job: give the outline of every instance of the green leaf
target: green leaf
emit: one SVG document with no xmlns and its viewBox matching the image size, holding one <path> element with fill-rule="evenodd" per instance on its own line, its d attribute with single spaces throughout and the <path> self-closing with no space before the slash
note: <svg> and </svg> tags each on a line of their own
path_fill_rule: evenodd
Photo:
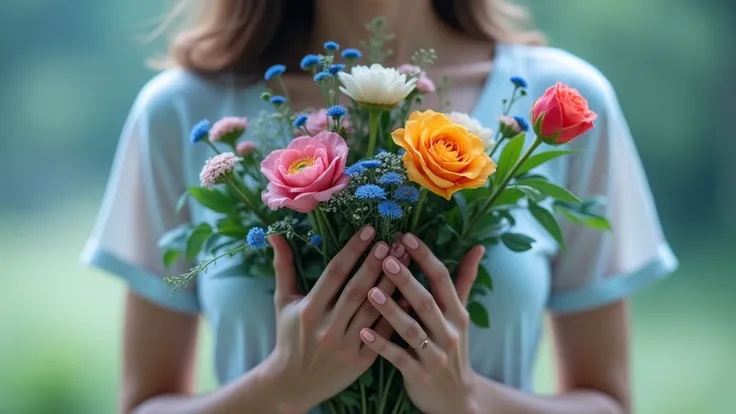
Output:
<svg viewBox="0 0 736 414">
<path fill-rule="evenodd" d="M 189 192 L 184 192 L 180 197 L 177 202 L 175 211 L 178 213 L 179 212 L 183 209 L 187 202 L 190 195 Z"/>
<path fill-rule="evenodd" d="M 581 223 L 585 225 L 594 229 L 608 231 L 612 230 L 611 224 L 605 217 L 597 216 L 593 215 L 581 214 L 579 219 Z"/>
<path fill-rule="evenodd" d="M 358 395 L 354 392 L 349 390 L 345 390 L 338 394 L 337 397 L 341 403 L 348 407 L 359 407 L 360 403 Z"/>
<path fill-rule="evenodd" d="M 541 226 L 556 240 L 563 252 L 566 250 L 562 231 L 554 215 L 546 209 L 537 205 L 530 205 L 529 210 L 532 215 Z"/>
<path fill-rule="evenodd" d="M 436 243 L 440 245 L 446 244 L 454 238 L 459 238 L 459 236 L 452 226 L 446 223 L 444 223 L 439 229 L 438 237 Z"/>
<path fill-rule="evenodd" d="M 365 372 L 359 378 L 360 382 L 366 387 L 370 387 L 373 383 L 374 381 L 372 373 L 370 369 Z"/>
<path fill-rule="evenodd" d="M 170 249 L 183 250 L 186 245 L 186 239 L 188 234 L 191 229 L 191 224 L 184 224 L 165 233 L 158 241 L 158 247 L 164 249 Z"/>
<path fill-rule="evenodd" d="M 534 188 L 543 194 L 552 198 L 570 203 L 581 203 L 581 200 L 568 190 L 548 181 L 539 179 L 526 179 L 518 182 L 521 184 Z"/>
<path fill-rule="evenodd" d="M 511 169 L 521 156 L 525 140 L 525 134 L 522 133 L 509 141 L 504 148 L 499 159 L 495 176 L 495 183 L 499 183 L 507 176 Z"/>
<path fill-rule="evenodd" d="M 509 204 L 511 205 L 515 204 L 525 196 L 524 192 L 518 189 L 511 187 L 506 187 L 496 199 L 493 203 L 494 206 L 501 205 L 505 205 Z"/>
<path fill-rule="evenodd" d="M 520 233 L 506 233 L 501 236 L 502 243 L 511 250 L 517 252 L 521 252 L 529 250 L 532 248 L 532 244 L 536 241 L 530 237 Z"/>
<path fill-rule="evenodd" d="M 179 256 L 179 250 L 171 249 L 167 249 L 169 250 L 166 250 L 163 256 L 163 262 L 164 266 L 168 268 L 169 267 L 176 261 Z"/>
<path fill-rule="evenodd" d="M 467 305 L 467 309 L 471 320 L 474 324 L 482 328 L 486 328 L 490 327 L 490 320 L 489 315 L 487 311 L 483 305 L 476 301 L 472 301 Z"/>
<path fill-rule="evenodd" d="M 518 176 L 524 174 L 541 165 L 551 160 L 559 157 L 565 155 L 577 152 L 580 152 L 576 150 L 552 150 L 531 155 L 522 165 L 517 172 L 515 176 Z"/>
<path fill-rule="evenodd" d="M 248 231 L 242 224 L 239 220 L 230 218 L 226 218 L 218 221 L 217 226 L 217 232 L 223 235 L 234 238 L 238 239 L 242 239 L 246 237 Z"/>
<path fill-rule="evenodd" d="M 493 290 L 493 284 L 492 279 L 488 270 L 485 265 L 481 263 L 478 268 L 478 273 L 475 282 L 476 285 L 484 287 L 491 291 Z"/>
<path fill-rule="evenodd" d="M 562 214 L 570 220 L 571 222 L 585 225 L 594 229 L 608 231 L 612 229 L 608 220 L 604 217 L 594 213 L 583 211 L 586 207 L 585 204 L 581 205 L 575 205 L 559 201 L 556 201 L 553 206 L 554 211 Z"/>
<path fill-rule="evenodd" d="M 202 223 L 191 230 L 188 236 L 186 247 L 186 260 L 193 260 L 201 250 L 205 242 L 212 233 L 212 228 L 206 223 Z"/>
<path fill-rule="evenodd" d="M 516 189 L 522 191 L 527 198 L 533 202 L 537 203 L 543 200 L 546 196 L 542 194 L 539 190 L 530 186 L 517 184 L 512 187 Z"/>
<path fill-rule="evenodd" d="M 212 233 L 205 242 L 203 246 L 203 250 L 206 254 L 210 255 L 214 253 L 220 242 L 227 238 L 227 236 L 217 233 Z"/>
<path fill-rule="evenodd" d="M 461 192 L 457 192 L 453 195 L 453 199 L 456 205 L 461 218 L 462 218 L 461 227 L 458 227 L 463 229 L 468 221 L 469 214 L 468 209 L 468 204 L 465 198 Z"/>
<path fill-rule="evenodd" d="M 221 213 L 230 214 L 234 213 L 236 210 L 236 205 L 230 197 L 217 190 L 212 190 L 202 187 L 190 186 L 188 190 L 192 197 L 205 207 L 213 211 Z"/>
</svg>

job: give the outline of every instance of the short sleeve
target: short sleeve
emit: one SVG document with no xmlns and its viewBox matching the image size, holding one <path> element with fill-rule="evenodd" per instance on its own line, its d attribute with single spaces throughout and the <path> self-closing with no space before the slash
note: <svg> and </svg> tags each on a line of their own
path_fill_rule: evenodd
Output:
<svg viewBox="0 0 736 414">
<path fill-rule="evenodd" d="M 135 102 L 126 121 L 118 145 L 101 207 L 91 236 L 82 255 L 83 262 L 124 279 L 131 290 L 150 301 L 167 309 L 187 313 L 196 313 L 199 308 L 196 291 L 193 289 L 174 291 L 162 281 L 165 276 L 180 274 L 189 270 L 189 264 L 180 262 L 168 268 L 163 265 L 162 252 L 158 245 L 159 238 L 168 231 L 189 221 L 187 209 L 176 213 L 176 204 L 186 185 L 183 156 L 185 136 L 177 109 L 177 101 L 162 84 L 161 75 L 143 88 Z"/>
<path fill-rule="evenodd" d="M 580 154 L 568 157 L 564 181 L 567 187 L 580 197 L 603 196 L 607 201 L 602 211 L 611 223 L 612 231 L 600 231 L 577 224 L 563 223 L 563 230 L 568 249 L 557 257 L 552 266 L 552 287 L 548 307 L 554 313 L 572 313 L 599 307 L 619 300 L 671 273 L 679 265 L 664 236 L 646 176 L 628 126 L 612 86 L 603 76 L 591 82 L 584 82 L 579 87 L 599 116 L 596 128 L 575 140 L 571 145 L 581 150 Z"/>
</svg>

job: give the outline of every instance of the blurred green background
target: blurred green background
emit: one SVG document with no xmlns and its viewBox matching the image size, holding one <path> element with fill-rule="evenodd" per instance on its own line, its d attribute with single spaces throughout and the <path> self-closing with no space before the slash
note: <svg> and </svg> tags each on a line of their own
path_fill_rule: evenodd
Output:
<svg viewBox="0 0 736 414">
<path fill-rule="evenodd" d="M 91 228 L 124 118 L 139 88 L 153 75 L 143 63 L 161 44 L 143 42 L 167 3 L 148 0 L 1 0 L 0 5 L 0 36 L 2 44 L 0 123 L 4 131 L 0 140 L 0 247 L 3 269 L 0 281 L 0 413 L 62 413 L 95 414 L 114 412 L 119 378 L 123 286 L 118 280 L 78 266 L 78 255 Z M 726 91 L 735 87 L 731 74 L 736 70 L 736 2 L 729 0 L 619 0 L 615 1 L 529 0 L 538 24 L 550 37 L 552 44 L 572 51 L 600 68 L 616 87 L 647 170 L 667 234 L 681 263 L 679 272 L 665 282 L 634 297 L 633 356 L 636 406 L 641 414 L 736 413 L 733 375 L 736 371 L 736 307 L 732 300 L 736 285 L 736 261 L 733 256 L 736 204 L 734 188 L 736 143 L 719 121 L 732 121 L 734 106 Z M 209 338 L 203 331 L 199 375 L 201 389 L 213 388 Z M 551 391 L 553 374 L 549 343 L 545 343 L 539 363 L 538 382 L 540 390 Z"/>
</svg>

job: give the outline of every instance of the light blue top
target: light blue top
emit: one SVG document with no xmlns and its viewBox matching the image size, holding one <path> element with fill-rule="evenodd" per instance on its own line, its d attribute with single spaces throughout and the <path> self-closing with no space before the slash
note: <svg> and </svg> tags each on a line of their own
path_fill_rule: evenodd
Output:
<svg viewBox="0 0 736 414">
<path fill-rule="evenodd" d="M 478 373 L 508 385 L 531 392 L 532 373 L 545 311 L 559 314 L 583 312 L 621 299 L 671 273 L 678 264 L 664 237 L 641 163 L 612 86 L 601 73 L 585 61 L 555 48 L 500 45 L 494 60 L 493 69 L 472 115 L 488 127 L 495 128 L 501 111 L 501 99 L 511 94 L 510 76 L 519 75 L 530 81 L 529 96 L 517 104 L 516 114 L 527 114 L 534 97 L 559 80 L 579 89 L 599 116 L 596 128 L 573 142 L 583 153 L 552 162 L 537 171 L 581 196 L 603 195 L 609 199 L 606 214 L 613 226 L 613 232 L 602 232 L 577 226 L 563 226 L 568 252 L 561 255 L 552 239 L 523 211 L 515 218 L 520 231 L 537 239 L 533 249 L 524 253 L 514 253 L 500 244 L 488 250 L 487 260 L 494 279 L 494 293 L 483 298 L 491 319 L 491 329 L 471 329 L 471 364 Z M 123 278 L 132 290 L 162 307 L 178 312 L 201 313 L 209 320 L 215 342 L 215 364 L 219 382 L 227 384 L 267 357 L 275 343 L 272 278 L 217 277 L 237 266 L 237 257 L 222 261 L 198 279 L 194 288 L 173 295 L 161 278 L 186 271 L 190 264 L 180 263 L 172 269 L 164 269 L 157 240 L 166 231 L 188 221 L 215 220 L 214 214 L 193 203 L 180 214 L 175 214 L 175 204 L 187 185 L 198 185 L 198 172 L 211 151 L 205 145 L 189 145 L 188 128 L 203 118 L 214 120 L 228 115 L 247 116 L 252 120 L 263 110 L 270 110 L 270 105 L 260 100 L 263 84 L 243 89 L 207 81 L 178 68 L 159 74 L 144 87 L 133 106 L 121 136 L 109 182 L 97 222 L 82 258 L 85 262 Z"/>
</svg>

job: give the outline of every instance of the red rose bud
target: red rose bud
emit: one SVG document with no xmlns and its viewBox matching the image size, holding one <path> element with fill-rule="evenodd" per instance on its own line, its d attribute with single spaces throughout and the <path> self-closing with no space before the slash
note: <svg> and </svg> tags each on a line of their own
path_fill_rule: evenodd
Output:
<svg viewBox="0 0 736 414">
<path fill-rule="evenodd" d="M 575 138 L 593 128 L 597 114 L 589 109 L 587 100 L 575 89 L 569 88 L 566 84 L 558 83 L 547 89 L 543 96 L 538 99 L 532 106 L 531 115 L 532 124 L 536 135 L 546 143 L 553 145 L 560 145 L 571 141 Z"/>
</svg>

